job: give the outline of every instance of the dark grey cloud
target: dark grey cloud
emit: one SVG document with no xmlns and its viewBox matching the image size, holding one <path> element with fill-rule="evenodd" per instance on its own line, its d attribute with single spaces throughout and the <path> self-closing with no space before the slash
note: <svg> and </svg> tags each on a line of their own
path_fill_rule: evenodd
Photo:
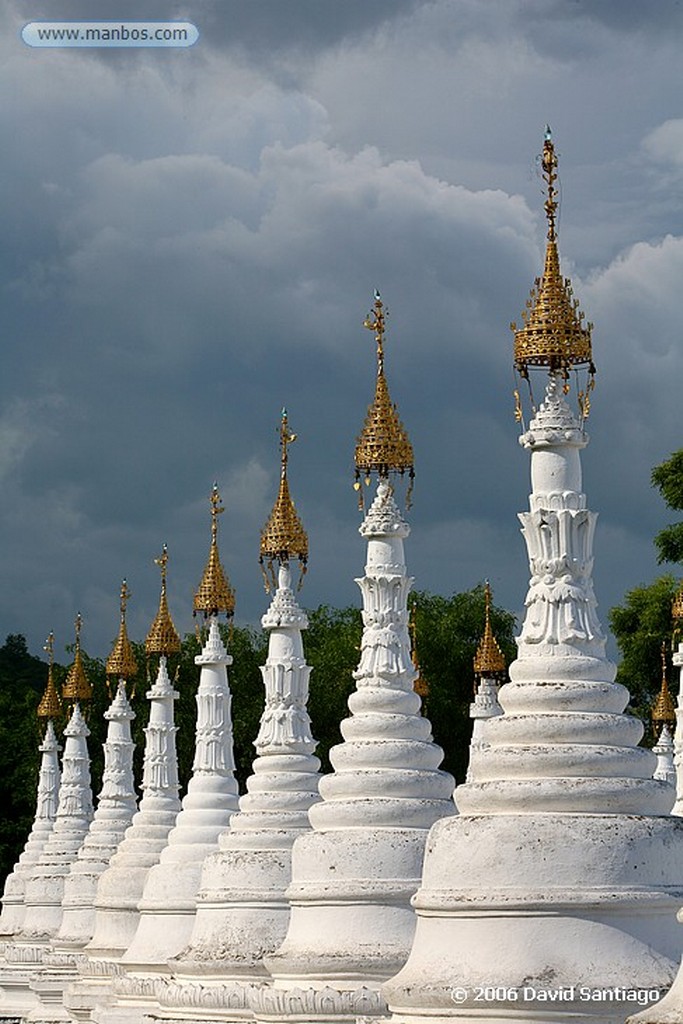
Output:
<svg viewBox="0 0 683 1024">
<path fill-rule="evenodd" d="M 601 512 L 596 545 L 596 588 L 603 611 L 657 571 L 651 539 L 666 515 L 649 484 L 649 469 L 680 444 L 677 419 L 682 255 L 680 205 L 683 136 L 676 106 L 681 74 L 673 36 L 637 21 L 611 24 L 615 7 L 544 3 L 193 4 L 169 8 L 118 6 L 114 16 L 205 18 L 202 40 L 191 52 L 105 55 L 98 51 L 29 51 L 15 36 L 22 17 L 55 17 L 51 7 L 6 6 L 0 70 L 0 127 L 7 140 L 0 205 L 0 276 L 5 344 L 0 389 L 0 545 L 5 584 L 0 594 L 0 632 L 25 631 L 35 651 L 50 628 L 67 644 L 76 610 L 86 617 L 85 644 L 93 654 L 105 655 L 118 625 L 118 587 L 124 574 L 131 584 L 130 632 L 142 639 L 156 608 L 158 576 L 152 560 L 166 541 L 171 553 L 169 598 L 180 629 L 191 627 L 190 604 L 208 549 L 208 493 L 216 478 L 228 507 L 220 525 L 223 559 L 238 592 L 238 619 L 255 622 L 266 605 L 257 564 L 258 533 L 276 494 L 278 461 L 276 427 L 283 404 L 299 437 L 291 458 L 291 487 L 311 537 L 311 567 L 303 597 L 309 603 L 354 604 L 364 555 L 351 483 L 353 444 L 373 392 L 373 342 L 361 323 L 378 286 L 390 308 L 387 362 L 391 389 L 414 443 L 418 471 L 408 558 L 419 587 L 447 593 L 491 577 L 499 602 L 519 610 L 528 573 L 515 513 L 528 501 L 528 456 L 518 447 L 512 404 L 510 320 L 518 319 L 543 258 L 542 198 L 535 160 L 546 119 L 554 124 L 563 184 L 561 239 L 564 267 L 594 328 L 598 383 L 584 465 L 589 504 Z M 67 3 L 59 17 L 92 17 L 86 7 Z M 576 42 L 591 17 L 596 28 L 587 46 Z"/>
</svg>

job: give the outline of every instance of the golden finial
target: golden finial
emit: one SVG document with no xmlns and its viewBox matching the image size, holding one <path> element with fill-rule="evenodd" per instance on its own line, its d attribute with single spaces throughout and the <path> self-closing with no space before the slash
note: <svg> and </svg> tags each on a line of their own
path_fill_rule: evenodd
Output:
<svg viewBox="0 0 683 1024">
<path fill-rule="evenodd" d="M 668 725 L 673 733 L 676 723 L 676 715 L 674 703 L 668 688 L 667 675 L 666 644 L 662 643 L 661 651 L 662 673 L 662 678 L 660 690 L 652 709 L 652 716 L 653 726 L 658 740 L 664 724 Z"/>
<path fill-rule="evenodd" d="M 48 653 L 48 678 L 46 688 L 37 709 L 37 716 L 40 718 L 53 719 L 58 717 L 61 712 L 61 701 L 53 677 L 54 655 L 54 635 L 52 631 L 49 634 L 43 649 Z"/>
<path fill-rule="evenodd" d="M 131 595 L 126 579 L 123 579 L 120 591 L 120 621 L 119 632 L 105 666 L 106 675 L 122 679 L 129 680 L 137 674 L 138 667 L 127 632 L 126 621 L 126 614 L 127 604 Z"/>
<path fill-rule="evenodd" d="M 673 649 L 676 645 L 683 629 L 683 580 L 673 599 L 671 612 L 673 621 L 672 644 Z"/>
<path fill-rule="evenodd" d="M 484 595 L 485 599 L 485 629 L 473 660 L 474 674 L 476 679 L 486 678 L 499 680 L 501 682 L 505 681 L 507 674 L 506 659 L 492 631 L 490 619 L 490 611 L 492 599 L 491 587 L 487 579 L 485 583 Z"/>
<path fill-rule="evenodd" d="M 92 699 L 92 687 L 86 676 L 82 661 L 80 638 L 82 619 L 79 612 L 75 621 L 75 651 L 74 660 L 68 672 L 67 677 L 62 689 L 63 699 L 72 703 L 86 701 Z"/>
<path fill-rule="evenodd" d="M 288 447 L 296 440 L 297 435 L 291 432 L 288 425 L 287 409 L 283 408 L 281 418 L 280 435 L 281 457 L 281 469 L 279 491 L 271 513 L 261 533 L 259 561 L 261 565 L 266 592 L 277 587 L 277 578 L 273 563 L 288 564 L 291 558 L 298 558 L 300 570 L 299 587 L 301 587 L 306 570 L 308 554 L 308 538 L 290 495 L 287 475 Z"/>
<path fill-rule="evenodd" d="M 223 610 L 229 618 L 233 615 L 235 604 L 234 592 L 225 574 L 220 561 L 217 543 L 218 524 L 217 517 L 224 512 L 217 486 L 215 482 L 210 499 L 212 523 L 211 524 L 211 543 L 209 557 L 203 576 L 194 598 L 193 615 L 201 612 L 205 618 L 218 614 Z"/>
<path fill-rule="evenodd" d="M 594 387 L 595 368 L 592 360 L 591 323 L 584 322 L 584 314 L 578 308 L 578 300 L 574 299 L 570 279 L 561 277 L 558 249 L 556 217 L 558 192 L 556 188 L 558 160 L 554 149 L 550 128 L 546 127 L 541 166 L 547 194 L 544 206 L 548 223 L 545 263 L 542 277 L 537 279 L 522 315 L 523 325 L 519 330 L 515 322 L 510 325 L 515 337 L 514 348 L 514 364 L 521 377 L 529 381 L 529 368 L 542 367 L 563 377 L 565 394 L 569 389 L 569 375 L 571 370 L 584 366 L 588 367 L 588 379 L 584 388 L 578 390 L 578 399 L 582 420 L 588 416 L 590 409 L 590 394 Z M 519 404 L 515 413 L 519 419 Z"/>
<path fill-rule="evenodd" d="M 384 371 L 384 345 L 385 323 L 388 312 L 384 308 L 379 292 L 375 291 L 374 309 L 363 322 L 363 326 L 374 332 L 377 346 L 377 374 L 374 400 L 368 410 L 362 430 L 357 440 L 355 451 L 355 478 L 354 487 L 359 493 L 359 509 L 363 508 L 361 476 L 365 476 L 365 482 L 369 485 L 371 472 L 377 472 L 379 479 L 388 479 L 390 472 L 408 473 L 410 480 L 406 501 L 409 508 L 414 476 L 414 466 L 413 449 L 405 429 L 401 422 L 395 405 L 391 400 Z"/>
<path fill-rule="evenodd" d="M 161 569 L 161 587 L 159 607 L 156 617 L 149 630 L 145 643 L 145 648 L 148 655 L 154 654 L 167 656 L 181 651 L 181 641 L 173 623 L 167 604 L 167 587 L 166 582 L 167 574 L 168 554 L 167 545 L 163 544 L 162 555 L 154 559 L 154 563 Z"/>
<path fill-rule="evenodd" d="M 416 605 L 413 601 L 410 608 L 409 619 L 409 632 L 411 644 L 411 657 L 414 668 L 417 674 L 413 684 L 413 689 L 423 701 L 429 696 L 429 685 L 427 681 L 422 675 L 418 655 L 416 637 Z M 421 710 L 425 713 L 425 707 Z"/>
</svg>

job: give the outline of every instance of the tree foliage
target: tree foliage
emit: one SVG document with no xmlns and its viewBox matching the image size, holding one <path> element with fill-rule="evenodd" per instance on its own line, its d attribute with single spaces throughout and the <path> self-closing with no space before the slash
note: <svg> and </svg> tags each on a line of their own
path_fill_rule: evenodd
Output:
<svg viewBox="0 0 683 1024">
<path fill-rule="evenodd" d="M 652 470 L 651 478 L 653 485 L 658 488 L 662 497 L 668 508 L 677 511 L 683 510 L 683 449 L 674 453 L 665 461 Z M 683 563 L 683 522 L 678 522 L 666 527 L 656 535 L 654 540 L 658 553 L 658 560 L 662 562 Z"/>
<path fill-rule="evenodd" d="M 471 723 L 468 710 L 473 694 L 472 660 L 483 631 L 485 610 L 484 587 L 447 598 L 419 592 L 410 597 L 415 606 L 416 644 L 421 674 L 429 686 L 424 709 L 431 721 L 435 740 L 445 751 L 443 767 L 463 782 L 467 765 Z M 0 798 L 4 811 L 0 825 L 0 879 L 10 871 L 24 844 L 34 816 L 41 730 L 35 713 L 47 679 L 47 664 L 29 653 L 23 635 L 9 635 L 0 651 Z M 339 609 L 323 606 L 308 612 L 309 626 L 303 637 L 306 659 L 311 668 L 309 711 L 324 771 L 330 770 L 329 750 L 342 740 L 340 724 L 349 715 L 347 701 L 355 685 L 353 673 L 358 664 L 362 631 L 361 613 L 357 607 Z M 266 658 L 268 635 L 253 628 L 221 626 L 221 632 L 234 662 L 228 669 L 231 692 L 236 775 L 243 790 L 255 755 L 254 744 L 264 703 L 264 688 L 260 668 Z M 197 687 L 200 672 L 194 660 L 201 648 L 199 637 L 189 633 L 183 640 L 181 653 L 169 660 L 169 672 L 179 695 L 175 708 L 176 738 L 182 792 L 191 775 L 194 752 Z M 103 768 L 103 746 L 108 725 L 103 715 L 113 696 L 112 683 L 106 680 L 104 663 L 81 652 L 86 673 L 93 686 L 93 700 L 85 713 L 90 731 L 91 773 L 95 793 L 99 793 Z M 143 645 L 133 644 L 139 671 L 129 682 L 129 697 L 136 715 L 132 728 L 135 750 L 135 778 L 140 783 L 149 704 L 146 696 L 156 673 L 156 662 L 148 664 Z M 514 656 L 513 615 L 494 607 L 491 612 L 493 630 L 509 660 Z M 58 686 L 64 681 L 68 667 L 55 663 L 54 675 Z M 66 722 L 66 712 L 56 724 L 60 737 Z"/>
<path fill-rule="evenodd" d="M 434 739 L 445 750 L 443 769 L 451 772 L 459 783 L 464 782 L 469 756 L 469 745 L 472 727 L 468 709 L 474 694 L 473 659 L 482 634 L 485 618 L 484 586 L 480 585 L 472 590 L 455 594 L 449 598 L 418 591 L 414 596 L 417 655 L 422 675 L 428 686 L 428 693 L 424 701 L 426 714 L 432 724 Z M 502 609 L 491 607 L 491 623 L 494 634 L 509 664 L 517 654 L 514 637 L 515 617 Z"/>
<path fill-rule="evenodd" d="M 631 695 L 630 710 L 642 719 L 646 727 L 644 741 L 650 746 L 654 741 L 651 726 L 651 709 L 661 684 L 662 673 L 661 652 L 662 644 L 670 646 L 672 634 L 671 606 L 676 589 L 676 582 L 673 576 L 665 575 L 655 580 L 652 584 L 635 588 L 627 593 L 623 605 L 611 609 L 609 616 L 610 625 L 622 656 L 616 680 L 627 687 Z"/>
</svg>

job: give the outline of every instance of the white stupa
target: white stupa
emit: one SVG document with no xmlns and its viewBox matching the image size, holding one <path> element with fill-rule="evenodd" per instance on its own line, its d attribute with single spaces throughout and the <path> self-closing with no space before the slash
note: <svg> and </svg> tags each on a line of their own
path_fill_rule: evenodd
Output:
<svg viewBox="0 0 683 1024">
<path fill-rule="evenodd" d="M 160 654 L 157 676 L 147 695 L 150 705 L 150 715 L 146 730 L 142 786 L 143 794 L 138 809 L 117 851 L 100 877 L 95 898 L 95 925 L 92 939 L 85 948 L 87 962 L 79 966 L 79 979 L 65 991 L 64 1002 L 71 1015 L 88 1021 L 95 1005 L 108 1005 L 112 998 L 111 978 L 123 972 L 119 961 L 135 934 L 139 917 L 138 906 L 150 868 L 158 862 L 180 810 L 179 789 L 174 717 L 174 703 L 179 695 L 169 679 L 167 658 L 179 649 L 179 639 L 170 619 L 163 585 L 159 608 L 151 634 L 159 620 L 170 623 L 165 651 Z"/>
<path fill-rule="evenodd" d="M 657 763 L 654 771 L 653 777 L 667 782 L 676 787 L 676 770 L 674 764 L 674 756 L 673 733 L 676 723 L 676 709 L 668 687 L 667 672 L 666 644 L 662 644 L 661 658 L 662 662 L 662 679 L 659 693 L 652 710 L 652 721 L 657 741 L 652 749 L 657 758 Z"/>
<path fill-rule="evenodd" d="M 53 829 L 57 810 L 60 779 L 60 771 L 58 753 L 60 749 L 54 730 L 54 720 L 61 714 L 61 703 L 53 678 L 53 634 L 50 632 L 45 648 L 50 656 L 46 689 L 37 708 L 37 717 L 46 721 L 45 733 L 39 748 L 41 755 L 37 792 L 36 811 L 32 827 L 23 850 L 13 870 L 6 878 L 2 900 L 2 914 L 0 918 L 0 939 L 9 938 L 20 931 L 25 916 L 25 883 L 27 874 L 38 861 L 48 838 Z"/>
<path fill-rule="evenodd" d="M 80 615 L 76 622 L 76 645 L 75 658 L 63 687 L 63 698 L 73 704 L 73 711 L 64 733 L 65 742 L 57 809 L 54 826 L 36 863 L 27 874 L 25 885 L 25 915 L 21 930 L 4 947 L 5 962 L 0 968 L 0 984 L 2 991 L 0 1011 L 5 1016 L 30 1017 L 32 1011 L 41 1011 L 42 999 L 35 986 L 46 972 L 44 961 L 50 952 L 52 939 L 61 924 L 61 905 L 66 877 L 88 830 L 92 817 L 92 797 L 87 739 L 89 732 L 78 703 L 91 698 L 91 688 L 85 676 L 80 651 Z"/>
<path fill-rule="evenodd" d="M 491 589 L 487 580 L 485 586 L 485 627 L 483 635 L 474 658 L 475 691 L 474 700 L 470 705 L 470 716 L 473 720 L 473 727 L 470 745 L 470 764 L 479 756 L 486 743 L 483 734 L 483 724 L 487 719 L 499 716 L 504 712 L 498 700 L 498 692 L 507 675 L 505 658 L 493 634 L 490 619 Z M 471 781 L 471 770 L 468 764 L 467 781 Z"/>
<path fill-rule="evenodd" d="M 192 933 L 202 866 L 205 859 L 217 849 L 218 837 L 227 827 L 238 806 L 238 787 L 234 772 L 231 697 L 226 669 L 232 662 L 220 636 L 217 618 L 222 611 L 232 618 L 235 604 L 234 593 L 221 565 L 217 545 L 218 515 L 224 511 L 215 485 L 211 497 L 211 542 L 208 562 L 194 600 L 194 612 L 202 615 L 208 624 L 205 645 L 194 661 L 200 668 L 199 688 L 196 696 L 197 714 L 195 753 L 193 771 L 178 819 L 159 861 L 150 871 L 139 906 L 140 918 L 136 933 L 121 962 L 128 974 L 116 982 L 117 1005 L 132 1007 L 149 1000 L 151 990 L 148 978 L 167 972 L 167 960 L 185 948 Z"/>
<path fill-rule="evenodd" d="M 544 273 L 515 337 L 515 364 L 524 378 L 536 365 L 550 370 L 545 397 L 520 441 L 531 454 L 531 510 L 520 517 L 529 555 L 531 578 L 518 654 L 499 696 L 505 714 L 485 722 L 483 735 L 488 746 L 473 762 L 471 780 L 455 792 L 461 816 L 439 822 L 430 834 L 421 887 L 414 900 L 418 921 L 412 952 L 404 969 L 383 989 L 396 1022 L 457 1021 L 622 1021 L 634 1005 L 625 990 L 661 990 L 670 984 L 682 941 L 674 912 L 683 895 L 683 824 L 671 815 L 672 787 L 652 778 L 656 757 L 637 745 L 643 730 L 640 721 L 623 713 L 629 697 L 624 687 L 614 684 L 615 668 L 606 658 L 591 580 L 595 514 L 588 511 L 581 487 L 580 449 L 589 441 L 583 428 L 592 380 L 590 326 L 583 323 L 566 280 L 560 276 L 555 233 L 556 159 L 548 132 L 541 161 L 547 184 L 548 243 Z M 588 387 L 578 394 L 582 420 L 575 419 L 562 393 L 571 368 L 589 366 Z"/>
<path fill-rule="evenodd" d="M 62 690 L 63 699 L 73 707 L 71 718 L 64 732 L 65 742 L 58 805 L 54 827 L 44 847 L 39 860 L 26 879 L 25 900 L 25 915 L 19 939 L 23 943 L 31 942 L 48 943 L 58 932 L 62 918 L 62 903 L 66 878 L 88 831 L 93 816 L 93 805 L 90 775 L 90 761 L 86 742 L 89 731 L 81 712 L 81 704 L 89 702 L 92 696 L 92 688 L 85 675 L 80 647 L 81 615 L 76 618 L 76 637 L 74 658 Z"/>
<path fill-rule="evenodd" d="M 129 596 L 127 584 L 124 579 L 120 594 L 120 625 L 116 641 L 106 664 L 107 675 L 118 681 L 115 696 L 104 717 L 108 722 L 107 736 L 104 745 L 104 767 L 97 809 L 87 835 L 65 881 L 61 925 L 53 944 L 55 951 L 72 952 L 82 949 L 92 937 L 95 923 L 95 898 L 99 879 L 122 840 L 137 808 L 132 766 L 134 746 L 131 736 L 131 721 L 136 717 L 126 695 L 126 680 L 134 677 L 138 669 L 126 629 L 126 607 Z"/>
<path fill-rule="evenodd" d="M 679 639 L 683 622 L 683 585 L 680 585 L 672 603 L 672 615 L 674 627 L 672 642 L 672 646 L 674 650 L 672 658 L 673 665 L 678 669 L 678 690 L 675 707 L 674 758 L 674 764 L 676 771 L 676 800 L 671 814 L 683 817 L 683 684 L 683 644 Z"/>
<path fill-rule="evenodd" d="M 318 799 L 319 768 L 307 708 L 310 668 L 305 662 L 301 634 L 308 624 L 292 589 L 290 561 L 298 557 L 302 574 L 307 562 L 308 540 L 290 496 L 287 475 L 288 446 L 294 439 L 283 409 L 281 428 L 282 461 L 279 494 L 261 537 L 261 559 L 268 588 L 274 588 L 274 597 L 261 625 L 270 632 L 267 661 L 262 671 L 265 688 L 265 705 L 255 746 L 258 753 L 238 811 L 219 840 L 219 850 L 204 861 L 196 919 L 190 945 L 173 963 L 174 979 L 161 994 L 162 1014 L 165 1020 L 176 1014 L 181 1019 L 193 1010 L 221 1018 L 249 1015 L 251 983 L 258 984 L 269 978 L 262 957 L 278 949 L 286 935 L 290 909 L 284 893 L 291 880 L 291 850 L 296 838 L 310 829 L 308 810 Z"/>
<path fill-rule="evenodd" d="M 443 753 L 432 741 L 430 722 L 420 714 L 420 700 L 412 685 L 417 674 L 410 658 L 407 599 L 412 581 L 406 572 L 403 543 L 410 531 L 396 504 L 388 477 L 396 472 L 413 474 L 412 448 L 389 395 L 383 364 L 384 310 L 378 294 L 373 314 L 365 321 L 376 337 L 378 370 L 375 397 L 356 448 L 357 477 L 378 473 L 378 492 L 359 530 L 367 542 L 366 576 L 359 580 L 364 606 L 360 664 L 355 674 L 357 688 L 348 701 L 351 714 L 342 724 L 343 742 L 330 752 L 334 773 L 321 777 L 320 800 L 309 811 L 312 831 L 298 838 L 293 847 L 292 880 L 288 893 L 292 911 L 287 937 L 277 952 L 264 958 L 274 983 L 254 994 L 256 1019 L 331 1021 L 350 1016 L 379 1014 L 385 1008 L 377 989 L 405 960 L 412 940 L 415 919 L 409 902 L 418 884 L 428 829 L 438 819 L 455 813 L 452 776 L 438 770 Z"/>
<path fill-rule="evenodd" d="M 131 739 L 130 724 L 135 716 L 126 695 L 126 679 L 135 676 L 137 667 L 126 631 L 125 610 L 129 594 L 125 579 L 121 589 L 121 613 L 119 633 L 106 665 L 107 675 L 118 679 L 116 694 L 104 717 L 108 722 L 107 737 L 104 745 L 104 768 L 97 809 L 84 840 L 65 880 L 61 925 L 42 961 L 42 968 L 31 982 L 31 988 L 40 1000 L 40 1005 L 31 1011 L 29 1021 L 56 1024 L 71 1019 L 63 1004 L 64 991 L 78 976 L 78 966 L 85 958 L 82 949 L 92 936 L 95 920 L 94 902 L 99 879 L 122 840 L 136 809 L 132 762 L 134 745 Z"/>
<path fill-rule="evenodd" d="M 653 774 L 653 778 L 662 780 L 674 786 L 676 785 L 676 769 L 674 763 L 674 755 L 673 738 L 669 726 L 663 725 L 661 733 L 657 742 L 653 747 L 653 752 L 657 757 L 657 764 Z"/>
</svg>

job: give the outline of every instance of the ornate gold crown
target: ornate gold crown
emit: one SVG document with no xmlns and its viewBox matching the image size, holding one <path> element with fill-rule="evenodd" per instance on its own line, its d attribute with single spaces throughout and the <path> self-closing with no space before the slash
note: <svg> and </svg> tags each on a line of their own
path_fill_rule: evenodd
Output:
<svg viewBox="0 0 683 1024">
<path fill-rule="evenodd" d="M 211 504 L 211 542 L 209 556 L 201 581 L 194 597 L 193 614 L 202 613 L 205 618 L 224 612 L 229 618 L 234 614 L 235 602 L 235 595 L 221 564 L 217 544 L 217 517 L 225 511 L 221 503 L 217 484 L 214 484 L 210 500 Z"/>
<path fill-rule="evenodd" d="M 589 378 L 585 391 L 578 393 L 582 416 L 587 416 L 590 409 L 589 393 L 593 390 L 595 369 L 592 358 L 591 323 L 584 322 L 584 314 L 579 309 L 578 299 L 574 299 L 570 279 L 561 277 L 556 230 L 557 190 L 555 186 L 558 163 L 549 128 L 547 128 L 541 160 L 543 177 L 548 189 L 545 209 L 548 222 L 547 242 L 543 275 L 537 279 L 522 314 L 523 325 L 519 330 L 514 322 L 509 326 L 514 333 L 514 366 L 523 378 L 528 379 L 529 368 L 544 367 L 555 373 L 560 373 L 566 382 L 572 369 L 582 366 L 588 366 Z M 518 404 L 518 418 L 522 418 L 517 394 Z"/>
<path fill-rule="evenodd" d="M 473 660 L 474 674 L 477 679 L 488 678 L 503 680 L 507 677 L 507 666 L 505 657 L 492 631 L 490 620 L 490 609 L 492 598 L 492 592 L 487 580 L 485 586 L 485 629 Z"/>
<path fill-rule="evenodd" d="M 75 625 L 76 636 L 74 661 L 69 670 L 62 689 L 62 696 L 65 701 L 74 702 L 89 701 L 92 697 L 92 687 L 86 676 L 82 660 L 80 642 L 80 634 L 82 623 L 81 615 L 77 614 Z"/>
<path fill-rule="evenodd" d="M 171 618 L 167 603 L 166 580 L 168 558 L 167 547 L 164 543 L 161 556 L 154 560 L 161 570 L 161 589 L 159 606 L 157 615 L 149 630 L 145 643 L 145 647 L 147 654 L 167 655 L 179 652 L 181 648 L 181 641 Z"/>
<path fill-rule="evenodd" d="M 362 430 L 357 440 L 355 451 L 355 488 L 360 492 L 360 479 L 363 474 L 369 484 L 371 472 L 376 472 L 381 480 L 388 478 L 390 472 L 408 473 L 411 481 L 407 499 L 409 505 L 414 475 L 414 462 L 413 449 L 405 429 L 399 418 L 396 405 L 392 403 L 384 371 L 384 339 L 386 314 L 379 293 L 375 291 L 374 309 L 364 321 L 364 326 L 374 332 L 377 346 L 377 375 L 374 399 L 368 410 Z M 361 494 L 358 504 L 363 507 Z"/>
<path fill-rule="evenodd" d="M 120 622 L 119 631 L 111 652 L 106 662 L 105 669 L 107 675 L 127 680 L 136 675 L 137 671 L 137 664 L 127 632 L 126 623 L 126 606 L 131 595 L 127 585 L 127 581 L 123 579 L 120 593 Z"/>
<path fill-rule="evenodd" d="M 58 717 L 61 712 L 61 701 L 53 677 L 54 655 L 54 635 L 51 631 L 45 643 L 44 649 L 48 654 L 49 659 L 48 668 L 48 678 L 46 688 L 37 709 L 37 717 L 42 718 L 52 719 Z"/>
<path fill-rule="evenodd" d="M 673 598 L 671 613 L 674 624 L 680 632 L 681 625 L 683 624 L 683 582 Z"/>
<path fill-rule="evenodd" d="M 306 570 L 308 555 L 308 538 L 297 512 L 290 494 L 287 475 L 288 447 L 298 436 L 289 430 L 288 424 L 287 409 L 282 409 L 280 433 L 281 457 L 281 469 L 279 491 L 271 513 L 261 533 L 259 562 L 262 568 L 266 591 L 277 588 L 277 581 L 273 563 L 286 564 L 293 558 L 297 558 L 300 566 L 300 587 Z"/>
<path fill-rule="evenodd" d="M 660 690 L 652 709 L 651 716 L 657 737 L 658 739 L 664 724 L 671 726 L 672 733 L 676 723 L 676 712 L 674 703 L 669 690 L 667 681 L 666 646 L 663 642 L 661 651 L 662 671 L 662 678 Z"/>
</svg>

